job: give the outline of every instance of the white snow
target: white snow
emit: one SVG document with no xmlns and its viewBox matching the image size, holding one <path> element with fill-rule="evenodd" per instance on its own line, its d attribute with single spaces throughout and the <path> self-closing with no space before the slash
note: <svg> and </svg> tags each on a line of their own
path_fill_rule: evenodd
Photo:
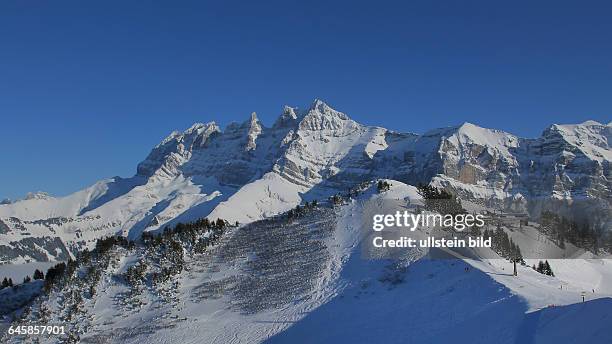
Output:
<svg viewBox="0 0 612 344">
<path fill-rule="evenodd" d="M 612 161 L 612 151 L 610 148 L 610 142 L 612 139 L 612 130 L 608 127 L 604 126 L 596 121 L 587 121 L 581 124 L 571 125 L 573 124 L 559 125 L 553 125 L 551 129 L 559 132 L 568 143 L 576 147 L 590 159 L 596 161 L 601 162 L 605 160 Z"/>
</svg>

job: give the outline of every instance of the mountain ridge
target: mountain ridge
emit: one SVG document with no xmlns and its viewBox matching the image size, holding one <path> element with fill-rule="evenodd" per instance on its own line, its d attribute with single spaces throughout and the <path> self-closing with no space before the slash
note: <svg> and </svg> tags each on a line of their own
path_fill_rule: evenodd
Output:
<svg viewBox="0 0 612 344">
<path fill-rule="evenodd" d="M 570 125 L 550 125 L 539 138 L 525 139 L 501 130 L 483 128 L 467 122 L 456 126 L 434 129 L 423 134 L 399 133 L 380 127 L 362 125 L 317 98 L 305 111 L 286 105 L 271 127 L 266 127 L 253 112 L 244 122 L 231 124 L 222 129 L 214 122 L 196 123 L 184 131 L 174 131 L 153 148 L 147 157 L 137 165 L 136 174 L 128 178 L 110 178 L 67 196 L 56 198 L 46 196 L 0 205 L 0 219 L 9 230 L 0 234 L 0 262 L 11 262 L 31 259 L 10 254 L 25 237 L 60 238 L 72 252 L 90 246 L 99 237 L 115 234 L 136 238 L 143 232 L 202 217 L 223 218 L 233 222 L 247 223 L 284 212 L 306 201 L 325 198 L 365 181 L 381 178 L 393 178 L 409 184 L 431 183 L 448 189 L 464 198 L 474 199 L 492 204 L 505 204 L 508 200 L 538 198 L 567 200 L 584 198 L 609 201 L 612 188 L 610 166 L 612 155 L 609 144 L 612 128 L 593 121 Z"/>
</svg>

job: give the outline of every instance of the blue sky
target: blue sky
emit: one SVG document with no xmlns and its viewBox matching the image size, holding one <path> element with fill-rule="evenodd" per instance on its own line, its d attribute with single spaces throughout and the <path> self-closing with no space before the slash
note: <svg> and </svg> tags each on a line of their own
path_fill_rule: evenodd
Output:
<svg viewBox="0 0 612 344">
<path fill-rule="evenodd" d="M 243 2 L 171 1 L 1 1 L 0 5 L 0 110 L 2 141 L 0 148 L 0 197 L 20 198 L 28 191 L 42 190 L 63 196 L 105 177 L 134 175 L 136 164 L 171 130 L 188 128 L 193 122 L 245 120 L 253 110 L 269 126 L 285 105 L 307 106 L 314 98 L 321 98 L 359 122 L 419 133 L 428 129 L 469 121 L 487 127 L 499 128 L 527 137 L 537 136 L 548 124 L 578 122 L 590 119 L 606 122 L 612 119 L 612 6 L 607 2 L 519 1 L 403 1 L 399 2 L 289 1 Z"/>
</svg>

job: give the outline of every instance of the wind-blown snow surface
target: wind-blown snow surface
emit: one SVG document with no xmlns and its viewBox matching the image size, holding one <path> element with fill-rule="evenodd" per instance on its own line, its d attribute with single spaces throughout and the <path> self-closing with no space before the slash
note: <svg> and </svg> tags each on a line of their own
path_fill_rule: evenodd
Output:
<svg viewBox="0 0 612 344">
<path fill-rule="evenodd" d="M 430 182 L 453 190 L 462 196 L 493 204 L 498 201 L 527 202 L 531 199 L 554 198 L 563 200 L 589 198 L 603 203 L 588 209 L 608 210 L 611 191 L 610 170 L 612 127 L 591 121 L 576 125 L 552 125 L 538 139 L 523 139 L 499 130 L 487 129 L 468 123 L 454 127 L 432 130 L 422 135 L 398 133 L 379 127 L 361 125 L 317 99 L 305 111 L 287 106 L 272 127 L 263 126 L 254 113 L 243 123 L 232 123 L 222 130 L 214 123 L 197 123 L 183 132 L 175 131 L 161 142 L 137 167 L 137 174 L 130 178 L 111 178 L 65 197 L 58 198 L 37 194 L 18 202 L 0 205 L 0 263 L 65 260 L 77 251 L 92 245 L 98 238 L 116 234 L 137 238 L 144 231 L 154 231 L 166 226 L 207 216 L 212 219 L 224 218 L 232 222 L 248 223 L 284 212 L 305 201 L 324 198 L 375 178 L 394 178 L 413 185 Z"/>
<path fill-rule="evenodd" d="M 610 260 L 560 260 L 551 262 L 557 277 L 544 276 L 526 267 L 519 267 L 518 278 L 510 275 L 511 264 L 502 259 L 486 260 L 430 260 L 426 251 L 408 251 L 398 260 L 370 260 L 362 258 L 363 205 L 374 206 L 389 198 L 415 201 L 419 198 L 416 188 L 391 180 L 392 189 L 379 195 L 372 187 L 347 204 L 335 207 L 321 206 L 294 220 L 278 217 L 235 228 L 224 236 L 220 244 L 203 254 L 186 257 L 186 270 L 164 286 L 161 293 L 147 288 L 126 303 L 126 287 L 119 276 L 140 259 L 138 253 L 116 252 L 111 265 L 97 286 L 96 297 L 85 300 L 81 311 L 69 323 L 85 332 L 79 335 L 83 343 L 163 343 L 172 342 L 195 343 L 407 343 L 609 343 L 612 333 L 609 323 L 612 316 L 612 272 Z M 61 300 L 72 292 L 69 287 L 48 297 L 52 318 L 63 313 Z M 585 304 L 580 302 L 582 291 L 588 291 Z M 7 342 L 20 342 L 22 338 L 12 337 Z"/>
</svg>

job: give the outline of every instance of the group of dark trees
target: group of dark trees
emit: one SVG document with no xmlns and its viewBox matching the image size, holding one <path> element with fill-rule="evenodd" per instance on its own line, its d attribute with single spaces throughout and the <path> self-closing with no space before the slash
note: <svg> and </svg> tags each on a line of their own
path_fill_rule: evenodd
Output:
<svg viewBox="0 0 612 344">
<path fill-rule="evenodd" d="M 95 246 L 92 250 L 84 250 L 76 254 L 74 260 L 70 259 L 66 262 L 59 263 L 47 270 L 46 274 L 38 270 L 34 272 L 34 279 L 44 279 L 42 292 L 48 294 L 55 290 L 63 295 L 61 308 L 56 310 L 58 318 L 68 322 L 79 319 L 77 315 L 82 310 L 85 298 L 92 298 L 96 292 L 96 287 L 110 265 L 119 261 L 121 250 L 139 250 L 142 254 L 138 256 L 138 262 L 123 274 L 127 284 L 135 291 L 141 290 L 143 285 L 155 288 L 157 284 L 165 281 L 171 276 L 183 270 L 183 257 L 186 250 L 193 254 L 197 250 L 203 252 L 208 246 L 217 242 L 224 231 L 229 225 L 227 221 L 221 219 L 214 221 L 202 219 L 188 223 L 180 223 L 172 228 L 166 228 L 159 234 L 143 233 L 141 242 L 131 241 L 121 236 L 113 236 L 97 240 Z M 31 302 L 20 315 L 21 319 L 25 319 L 33 313 L 42 322 L 49 316 L 49 309 L 45 302 Z M 13 282 L 6 279 L 5 285 L 10 286 Z"/>
<path fill-rule="evenodd" d="M 69 322 L 74 321 L 82 310 L 84 303 L 84 298 L 92 298 L 96 291 L 96 286 L 112 260 L 113 256 L 110 252 L 118 247 L 122 247 L 126 249 L 132 249 L 136 247 L 136 243 L 123 237 L 107 237 L 96 241 L 95 247 L 91 251 L 86 249 L 75 254 L 75 259 L 70 259 L 66 262 L 59 263 L 49 268 L 46 273 L 36 269 L 33 278 L 44 280 L 42 291 L 45 295 L 55 291 L 62 293 L 61 306 L 57 311 L 57 315 L 62 321 Z M 46 321 L 51 313 L 44 299 L 39 302 L 31 302 L 29 307 L 24 308 L 20 316 L 23 321 L 33 314 L 40 321 Z"/>
<path fill-rule="evenodd" d="M 119 246 L 127 249 L 131 249 L 135 247 L 135 242 L 128 239 L 122 236 L 112 236 L 107 238 L 97 239 L 95 247 L 93 251 L 98 254 L 102 254 L 106 253 L 116 246 Z M 85 254 L 87 255 L 89 251 L 85 250 Z"/>
<path fill-rule="evenodd" d="M 600 239 L 597 232 L 585 221 L 581 223 L 549 211 L 544 211 L 541 215 L 541 221 L 540 221 L 542 230 L 552 238 L 561 248 L 565 248 L 565 243 L 568 242 L 576 246 L 597 252 L 600 246 Z"/>
<path fill-rule="evenodd" d="M 147 265 L 140 263 L 137 264 L 128 268 L 125 274 L 126 279 L 130 285 L 136 285 L 144 281 L 145 278 L 146 266 Z"/>
<path fill-rule="evenodd" d="M 460 199 L 455 195 L 443 189 L 439 189 L 433 186 L 425 184 L 419 184 L 417 187 L 419 193 L 423 198 L 425 202 L 425 209 L 445 215 L 447 214 L 454 215 L 467 213 L 462 206 Z"/>
<path fill-rule="evenodd" d="M 45 278 L 44 290 L 49 291 L 56 282 L 63 276 L 66 271 L 66 268 L 67 264 L 63 262 L 61 262 L 52 267 L 48 269 Z"/>
<path fill-rule="evenodd" d="M 41 271 L 37 269 L 36 269 L 33 275 L 33 279 L 36 280 L 40 280 L 44 279 L 44 273 Z"/>
<path fill-rule="evenodd" d="M 158 284 L 166 282 L 173 276 L 181 273 L 185 269 L 184 250 L 183 245 L 174 238 L 170 238 L 169 240 L 161 245 L 156 247 L 157 255 L 152 258 L 158 258 L 157 263 L 159 266 L 159 271 L 155 271 L 151 273 L 151 280 L 153 284 Z M 136 268 L 142 270 L 140 279 L 144 278 L 144 271 L 146 271 L 146 267 L 145 265 Z M 198 244 L 196 247 L 200 247 Z"/>
<path fill-rule="evenodd" d="M 228 221 L 221 219 L 214 221 L 204 218 L 193 222 L 176 224 L 173 228 L 166 227 L 161 234 L 156 235 L 146 232 L 142 234 L 142 241 L 147 251 L 147 257 L 155 261 L 155 264 L 160 268 L 150 274 L 152 284 L 159 284 L 167 281 L 174 275 L 181 273 L 184 268 L 184 253 L 188 251 L 196 254 L 205 252 L 208 247 L 217 243 L 225 231 L 230 225 Z M 146 267 L 141 265 L 128 270 L 127 282 L 134 282 L 143 281 L 147 279 L 145 275 Z"/>
<path fill-rule="evenodd" d="M 465 214 L 466 212 L 457 196 L 443 189 L 439 189 L 430 185 L 419 184 L 417 187 L 419 194 L 425 199 L 425 209 L 437 212 L 441 214 L 448 214 L 452 215 Z M 524 260 L 520 248 L 508 235 L 500 226 L 495 230 L 486 229 L 481 233 L 484 238 L 491 238 L 491 247 L 496 253 L 512 262 L 524 264 Z M 470 229 L 470 235 L 476 236 L 480 236 L 480 230 L 475 226 Z"/>
<path fill-rule="evenodd" d="M 329 197 L 330 204 L 334 205 L 341 205 L 346 201 L 344 200 L 349 200 L 356 197 L 371 186 L 371 182 L 367 181 L 364 181 L 351 188 L 347 189 L 346 193 L 338 193 Z M 387 183 L 390 186 L 391 185 Z"/>
<path fill-rule="evenodd" d="M 8 287 L 13 287 L 15 286 L 11 278 L 6 278 L 6 276 L 0 284 L 0 290 L 1 290 Z M 36 269 L 33 275 L 33 279 L 35 280 L 39 280 L 44 279 L 44 274 L 41 270 Z M 28 283 L 32 281 L 32 278 L 28 275 L 26 275 L 23 280 L 23 283 Z"/>
<path fill-rule="evenodd" d="M 377 184 L 377 189 L 379 193 L 384 192 L 389 190 L 391 186 L 392 185 L 385 180 L 379 180 Z"/>
<path fill-rule="evenodd" d="M 33 275 L 34 280 L 44 280 L 45 284 L 44 284 L 47 288 L 56 280 L 58 276 L 62 274 L 66 268 L 66 263 L 61 262 L 54 266 L 49 268 L 46 275 L 40 270 L 36 269 Z M 18 287 L 13 282 L 11 278 L 7 278 L 5 277 L 0 284 L 0 290 L 9 287 Z M 23 283 L 28 283 L 32 281 L 32 278 L 28 275 L 26 275 L 23 280 Z"/>
<path fill-rule="evenodd" d="M 546 260 L 545 262 L 539 261 L 538 265 L 536 267 L 535 263 L 532 267 L 533 269 L 534 270 L 542 274 L 550 276 L 555 276 L 550 265 L 548 261 Z"/>
<path fill-rule="evenodd" d="M 195 250 L 202 252 L 219 238 L 228 224 L 226 220 L 209 221 L 207 218 L 188 223 L 179 223 L 173 228 L 165 228 L 161 234 L 154 235 L 149 232 L 143 232 L 141 239 L 146 248 L 161 248 L 166 254 L 166 258 L 172 261 L 175 271 L 166 271 L 163 275 L 171 274 L 182 270 L 182 253 L 183 247 L 182 243 L 191 245 Z M 46 274 L 38 270 L 34 271 L 34 279 L 44 279 L 44 290 L 48 292 L 63 279 L 65 279 L 74 273 L 77 268 L 88 264 L 93 260 L 99 260 L 115 247 L 120 247 L 130 250 L 136 248 L 136 243 L 122 236 L 112 236 L 97 240 L 94 249 L 90 251 L 86 249 L 78 253 L 75 260 L 70 259 L 67 263 L 61 262 L 48 269 Z M 135 281 L 142 271 L 142 266 L 128 269 L 129 280 Z M 93 265 L 88 268 L 88 275 L 99 275 L 100 271 Z M 209 236 L 198 238 L 201 233 L 209 230 L 213 231 Z M 95 289 L 90 288 L 90 294 L 94 293 Z"/>
<path fill-rule="evenodd" d="M 219 218 L 215 221 L 211 221 L 205 218 L 188 223 L 178 223 L 172 228 L 166 227 L 161 234 L 153 234 L 150 232 L 144 232 L 141 237 L 144 245 L 148 248 L 156 248 L 166 244 L 168 249 L 178 250 L 179 247 L 193 248 L 198 253 L 204 252 L 205 249 L 213 243 L 217 241 L 229 225 L 227 221 Z M 200 235 L 210 231 L 209 235 L 204 236 Z M 172 245 L 173 240 L 178 242 Z"/>
<path fill-rule="evenodd" d="M 513 262 L 524 264 L 524 260 L 519 246 L 515 243 L 513 241 L 504 230 L 499 227 L 495 230 L 484 229 L 483 233 L 483 237 L 486 238 L 491 237 L 491 247 L 496 253 L 505 258 Z"/>
<path fill-rule="evenodd" d="M 337 194 L 336 194 L 332 196 L 331 196 L 329 200 L 332 205 L 340 205 L 343 203 L 343 199 L 341 195 Z"/>
<path fill-rule="evenodd" d="M 13 282 L 11 278 L 7 278 L 5 277 L 2 281 L 0 285 L 0 290 L 1 290 L 8 287 L 12 287 L 14 286 Z"/>
<path fill-rule="evenodd" d="M 303 206 L 297 205 L 294 209 L 290 209 L 290 210 L 286 212 L 286 216 L 289 220 L 290 219 L 298 218 L 304 215 L 309 211 L 316 208 L 318 206 L 318 202 L 315 200 L 311 201 L 313 202 L 306 202 Z"/>
</svg>

